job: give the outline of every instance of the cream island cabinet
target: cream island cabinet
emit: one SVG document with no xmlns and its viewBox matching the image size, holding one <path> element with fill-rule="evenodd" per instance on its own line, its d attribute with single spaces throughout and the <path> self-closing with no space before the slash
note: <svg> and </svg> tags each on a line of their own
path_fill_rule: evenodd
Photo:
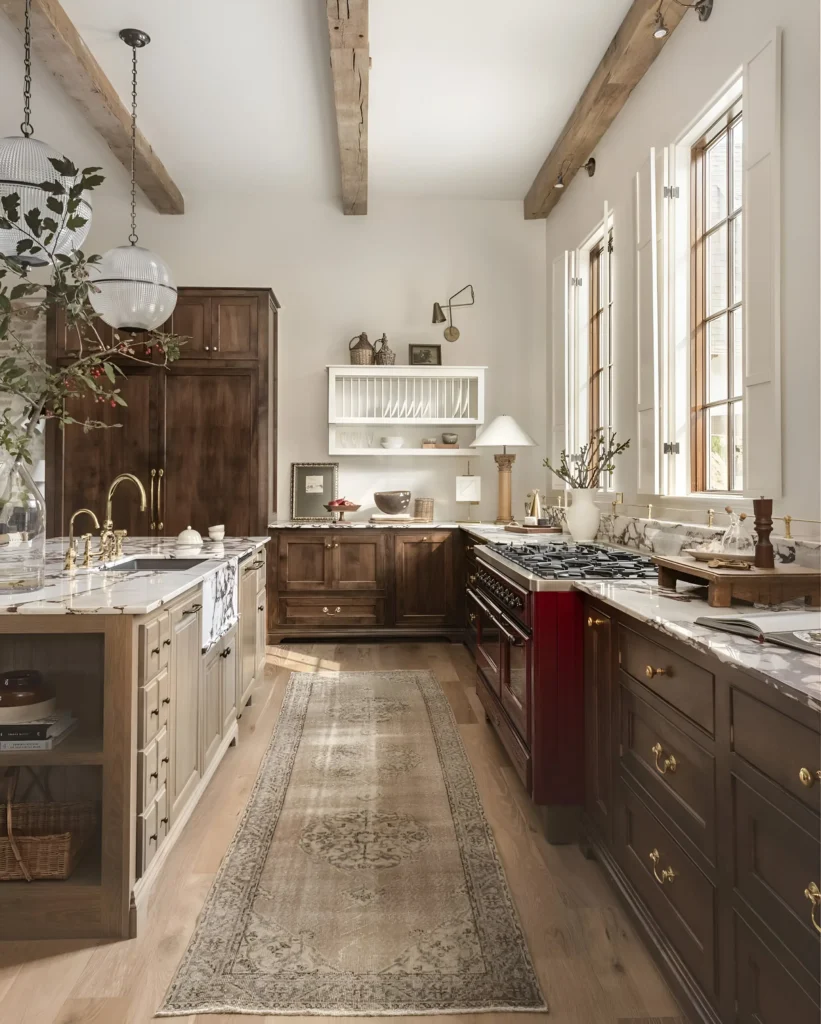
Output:
<svg viewBox="0 0 821 1024">
<path fill-rule="evenodd" d="M 110 568 L 69 575 L 60 568 L 61 545 L 51 540 L 44 590 L 0 599 L 0 673 L 33 669 L 54 692 L 59 710 L 69 711 L 78 724 L 50 750 L 0 749 L 0 802 L 5 805 L 12 785 L 12 831 L 29 870 L 35 865 L 24 843 L 26 804 L 49 802 L 57 813 L 83 812 L 60 831 L 72 831 L 72 869 L 67 878 L 0 881 L 0 940 L 57 937 L 132 937 L 137 934 L 153 886 L 167 858 L 229 746 L 237 741 L 237 719 L 263 673 L 264 653 L 266 538 L 251 538 L 204 546 L 199 556 L 166 571 Z M 136 540 L 126 544 L 125 558 L 174 558 L 173 542 Z M 10 856 L 4 811 L 0 833 L 0 868 Z"/>
</svg>

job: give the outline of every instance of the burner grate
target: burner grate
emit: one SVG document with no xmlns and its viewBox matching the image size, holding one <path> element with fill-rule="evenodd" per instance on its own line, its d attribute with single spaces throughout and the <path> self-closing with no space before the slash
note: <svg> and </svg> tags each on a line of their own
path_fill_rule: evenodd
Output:
<svg viewBox="0 0 821 1024">
<path fill-rule="evenodd" d="M 561 542 L 553 542 L 545 544 L 518 544 L 510 545 L 493 543 L 488 546 L 497 554 L 541 578 L 558 580 L 656 578 L 657 568 L 650 559 L 636 553 L 585 544 L 578 545 Z"/>
</svg>

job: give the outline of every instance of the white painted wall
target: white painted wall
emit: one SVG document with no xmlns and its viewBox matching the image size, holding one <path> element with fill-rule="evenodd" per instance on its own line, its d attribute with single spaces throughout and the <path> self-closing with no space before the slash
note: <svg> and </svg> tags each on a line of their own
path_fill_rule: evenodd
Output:
<svg viewBox="0 0 821 1024">
<path fill-rule="evenodd" d="M 441 342 L 445 364 L 488 366 L 486 415 L 510 412 L 535 439 L 545 437 L 545 264 L 543 224 L 525 222 L 519 201 L 402 200 L 372 201 L 368 217 L 343 217 L 338 202 L 316 195 L 316 189 L 233 191 L 229 181 L 223 189 L 200 192 L 185 186 L 186 215 L 162 218 L 139 199 L 140 242 L 156 250 L 171 264 L 178 285 L 272 287 L 281 303 L 279 361 L 278 515 L 289 515 L 290 464 L 294 461 L 340 461 L 340 492 L 363 506 L 360 519 L 372 508 L 373 490 L 409 488 L 416 497 L 434 497 L 437 518 L 466 517 L 469 508 L 455 504 L 455 476 L 467 471 L 467 459 L 411 457 L 328 457 L 326 364 L 346 362 L 348 338 L 364 329 L 374 341 L 384 330 L 401 363 L 407 362 L 409 342 Z M 124 242 L 128 229 L 128 180 L 123 168 L 65 98 L 50 75 L 35 62 L 34 133 L 82 165 L 101 164 L 109 178 L 96 194 L 93 226 L 85 250 L 95 253 Z M 0 16 L 0 136 L 19 132 L 22 67 L 20 37 Z M 456 312 L 462 338 L 454 345 L 444 341 L 441 327 L 430 324 L 432 301 L 442 301 L 469 282 L 476 288 L 476 306 Z M 527 488 L 544 485 L 543 450 L 522 451 L 513 475 L 516 506 L 523 505 Z M 483 475 L 483 501 L 472 517 L 495 517 L 497 475 L 491 452 L 472 457 L 472 471 Z"/>
<path fill-rule="evenodd" d="M 633 206 L 634 176 L 651 147 L 673 143 L 777 25 L 783 28 L 782 231 L 782 343 L 784 496 L 777 511 L 808 519 L 821 519 L 821 462 L 819 306 L 819 4 L 813 0 L 716 0 L 712 18 L 704 25 L 689 13 L 596 149 L 596 176 L 578 175 L 547 220 L 547 267 L 560 252 L 579 246 L 599 221 L 605 199 L 613 210 L 615 241 L 615 427 L 621 436 L 636 436 L 636 321 Z M 620 459 L 618 485 L 628 503 L 636 500 L 636 448 Z M 682 498 L 657 503 L 658 515 L 665 505 L 682 506 Z"/>
</svg>

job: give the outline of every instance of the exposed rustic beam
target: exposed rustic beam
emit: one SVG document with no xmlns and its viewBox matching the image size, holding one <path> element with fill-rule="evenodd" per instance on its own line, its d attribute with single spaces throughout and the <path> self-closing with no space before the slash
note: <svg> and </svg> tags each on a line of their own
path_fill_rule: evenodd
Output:
<svg viewBox="0 0 821 1024">
<path fill-rule="evenodd" d="M 625 104 L 632 91 L 647 71 L 686 13 L 686 8 L 670 0 L 662 3 L 662 13 L 669 33 L 663 39 L 656 39 L 653 34 L 659 0 L 635 0 L 630 8 L 551 151 L 538 173 L 524 201 L 525 219 L 546 218 L 559 200 L 566 189 L 556 189 L 555 184 L 560 173 L 566 187 L 592 154 L 594 149 Z"/>
<path fill-rule="evenodd" d="M 368 94 L 370 62 L 368 28 L 368 0 L 326 0 L 331 62 L 340 156 L 343 210 L 345 214 L 363 215 L 367 213 L 368 169 Z"/>
<path fill-rule="evenodd" d="M 131 116 L 109 80 L 91 53 L 58 0 L 31 0 L 32 51 L 46 65 L 65 91 L 78 106 L 90 124 L 105 140 L 116 157 L 130 172 L 131 150 Z M 160 213 L 181 215 L 184 211 L 184 202 L 182 194 L 144 136 L 138 129 L 136 152 L 136 180 L 145 195 Z M 24 26 L 25 0 L 0 0 L 0 8 L 22 33 Z M 123 47 L 123 60 L 128 57 Z"/>
</svg>

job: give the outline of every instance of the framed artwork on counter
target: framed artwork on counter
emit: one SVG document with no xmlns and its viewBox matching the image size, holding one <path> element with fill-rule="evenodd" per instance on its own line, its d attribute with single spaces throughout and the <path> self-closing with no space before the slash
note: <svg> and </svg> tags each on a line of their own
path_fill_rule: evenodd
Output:
<svg viewBox="0 0 821 1024">
<path fill-rule="evenodd" d="M 296 521 L 333 520 L 333 515 L 323 507 L 338 496 L 338 463 L 291 463 L 291 520 Z"/>
<path fill-rule="evenodd" d="M 442 365 L 441 350 L 442 346 L 438 344 L 409 344 L 409 365 L 434 365 L 438 366 Z"/>
</svg>

